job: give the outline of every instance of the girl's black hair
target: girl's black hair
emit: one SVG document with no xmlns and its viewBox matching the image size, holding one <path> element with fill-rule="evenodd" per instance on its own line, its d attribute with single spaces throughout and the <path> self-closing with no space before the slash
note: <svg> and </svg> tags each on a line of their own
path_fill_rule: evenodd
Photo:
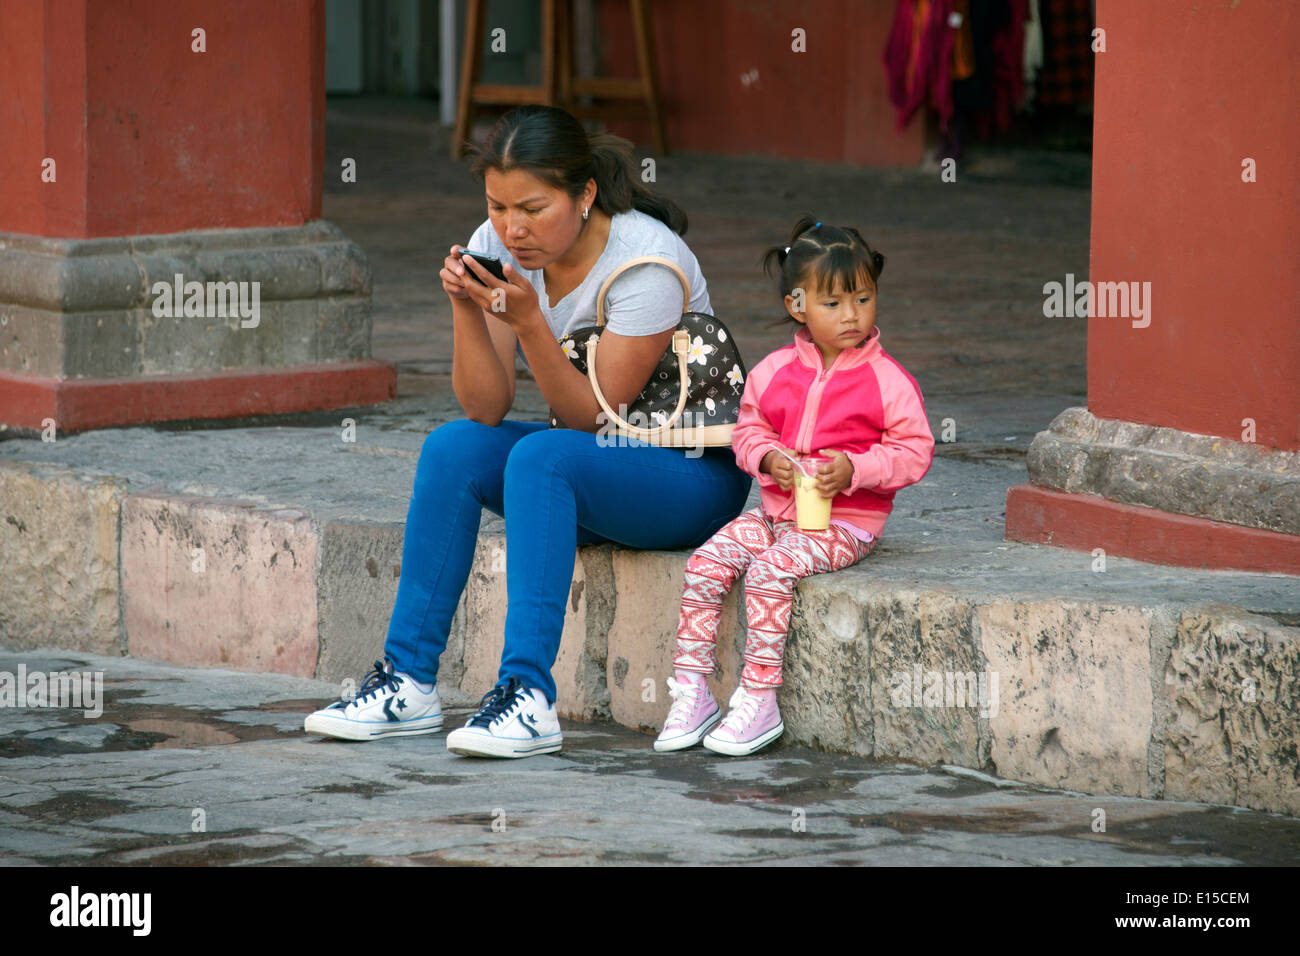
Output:
<svg viewBox="0 0 1300 956">
<path fill-rule="evenodd" d="M 803 216 L 794 227 L 788 245 L 770 247 L 763 255 L 761 260 L 766 274 L 777 275 L 781 297 L 793 294 L 794 289 L 803 287 L 806 298 L 821 292 L 845 292 L 854 289 L 863 273 L 869 275 L 874 288 L 884 267 L 886 257 L 871 248 L 855 228 L 828 225 L 810 216 Z M 796 324 L 800 323 L 787 313 L 785 319 Z M 781 324 L 781 319 L 771 325 Z"/>
<path fill-rule="evenodd" d="M 596 207 L 611 216 L 634 208 L 658 219 L 679 235 L 685 235 L 688 224 L 686 213 L 674 203 L 651 192 L 641 184 L 629 141 L 608 133 L 587 133 L 579 121 L 565 110 L 555 107 L 531 105 L 515 108 L 501 117 L 490 131 L 481 147 L 469 146 L 474 156 L 470 170 L 481 179 L 488 168 L 503 172 L 518 168 L 526 169 L 541 180 L 575 198 L 581 195 L 588 181 L 594 179 L 597 186 Z"/>
</svg>

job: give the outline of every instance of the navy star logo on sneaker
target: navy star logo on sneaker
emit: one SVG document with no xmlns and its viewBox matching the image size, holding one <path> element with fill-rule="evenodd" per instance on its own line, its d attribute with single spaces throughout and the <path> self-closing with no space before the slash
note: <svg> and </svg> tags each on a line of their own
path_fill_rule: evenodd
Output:
<svg viewBox="0 0 1300 956">
<path fill-rule="evenodd" d="M 400 711 L 406 709 L 407 705 L 404 698 L 397 698 L 397 709 Z"/>
<path fill-rule="evenodd" d="M 522 714 L 517 715 L 517 719 L 522 727 L 530 734 L 532 738 L 536 738 L 540 736 L 539 732 L 525 720 L 525 715 L 521 713 Z M 535 724 L 537 720 L 533 719 L 533 723 Z M 527 715 L 531 718 L 532 715 Z"/>
<path fill-rule="evenodd" d="M 538 721 L 537 717 L 534 714 L 530 713 L 526 715 L 527 720 L 534 725 L 536 725 Z"/>
</svg>

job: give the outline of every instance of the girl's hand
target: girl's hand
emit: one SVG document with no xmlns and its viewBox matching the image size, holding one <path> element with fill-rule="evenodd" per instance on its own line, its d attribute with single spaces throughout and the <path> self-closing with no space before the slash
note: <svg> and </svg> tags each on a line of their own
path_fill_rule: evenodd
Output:
<svg viewBox="0 0 1300 956">
<path fill-rule="evenodd" d="M 781 490 L 789 492 L 793 490 L 794 484 L 795 468 L 791 461 L 773 449 L 766 453 L 760 464 L 760 471 L 768 473 L 778 484 Z M 788 454 L 797 457 L 797 452 L 789 448 L 782 448 Z"/>
<path fill-rule="evenodd" d="M 448 296 L 454 300 L 469 300 L 470 296 L 466 290 L 467 285 L 473 281 L 464 275 L 464 267 L 461 262 L 460 252 L 462 247 L 458 245 L 453 245 L 448 256 L 444 261 L 444 266 L 439 275 L 442 280 L 444 290 Z"/>
<path fill-rule="evenodd" d="M 471 300 L 512 327 L 517 334 L 524 328 L 537 323 L 545 324 L 535 289 L 521 277 L 510 263 L 502 263 L 506 281 L 499 280 L 470 256 L 461 256 L 458 264 L 461 269 L 471 270 L 483 280 L 483 284 L 476 283 L 469 275 L 462 279 L 463 287 Z"/>
<path fill-rule="evenodd" d="M 818 479 L 817 488 L 822 497 L 831 498 L 850 485 L 853 477 L 853 464 L 843 451 L 823 449 L 818 454 L 834 458 L 832 462 L 821 465 L 816 472 Z"/>
</svg>

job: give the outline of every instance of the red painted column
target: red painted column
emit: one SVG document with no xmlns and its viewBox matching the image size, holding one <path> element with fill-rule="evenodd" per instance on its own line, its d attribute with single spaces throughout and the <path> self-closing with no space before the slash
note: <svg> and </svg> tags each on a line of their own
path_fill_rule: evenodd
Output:
<svg viewBox="0 0 1300 956">
<path fill-rule="evenodd" d="M 1300 407 L 1300 126 L 1295 117 L 1300 95 L 1300 8 L 1290 4 L 1211 4 L 1180 0 L 1149 4 L 1098 0 L 1098 26 L 1105 30 L 1105 51 L 1096 53 L 1091 282 L 1121 282 L 1142 293 L 1141 306 L 1116 317 L 1123 295 L 1096 294 L 1088 324 L 1088 409 L 1063 414 L 1030 448 L 1030 483 L 1011 490 L 1007 505 L 1007 537 L 1133 556 L 1162 563 L 1300 572 Z"/>
<path fill-rule="evenodd" d="M 1240 441 L 1245 418 L 1255 421 L 1258 444 L 1293 451 L 1300 449 L 1300 110 L 1300 9 L 1293 4 L 1101 3 L 1110 27 L 1107 52 L 1098 56 L 1092 221 L 1092 271 L 1099 278 L 1151 281 L 1153 294 L 1151 326 L 1139 330 L 1122 321 L 1094 317 L 1088 328 L 1088 407 L 1099 417 L 1151 423 Z M 1249 162 L 1254 164 L 1254 183 L 1242 180 Z"/>
<path fill-rule="evenodd" d="M 52 417 L 62 431 L 130 422 L 239 415 L 363 404 L 392 397 L 395 379 L 392 367 L 369 359 L 369 270 L 362 253 L 335 229 L 319 221 L 323 167 L 324 103 L 324 13 L 322 0 L 235 0 L 217 5 L 198 0 L 0 0 L 0 54 L 8 88 L 0 104 L 0 328 L 0 422 L 25 429 Z M 153 284 L 179 274 L 187 281 L 259 283 L 263 315 L 252 329 L 218 316 L 155 318 Z"/>
</svg>

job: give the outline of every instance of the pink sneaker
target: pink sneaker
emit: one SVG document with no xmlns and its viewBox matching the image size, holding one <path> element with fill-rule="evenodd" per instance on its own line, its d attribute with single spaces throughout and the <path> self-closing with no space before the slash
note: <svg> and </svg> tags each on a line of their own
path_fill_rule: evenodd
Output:
<svg viewBox="0 0 1300 956">
<path fill-rule="evenodd" d="M 743 686 L 738 687 L 729 702 L 729 712 L 718 728 L 704 737 L 703 744 L 707 749 L 724 755 L 743 756 L 752 754 L 776 740 L 785 731 L 777 704 L 775 690 L 756 694 Z"/>
<path fill-rule="evenodd" d="M 698 743 L 708 730 L 721 719 L 721 712 L 702 674 L 697 681 L 689 679 L 678 681 L 671 677 L 667 681 L 670 694 L 674 700 L 661 732 L 654 745 L 655 750 L 661 752 L 685 749 Z"/>
</svg>

